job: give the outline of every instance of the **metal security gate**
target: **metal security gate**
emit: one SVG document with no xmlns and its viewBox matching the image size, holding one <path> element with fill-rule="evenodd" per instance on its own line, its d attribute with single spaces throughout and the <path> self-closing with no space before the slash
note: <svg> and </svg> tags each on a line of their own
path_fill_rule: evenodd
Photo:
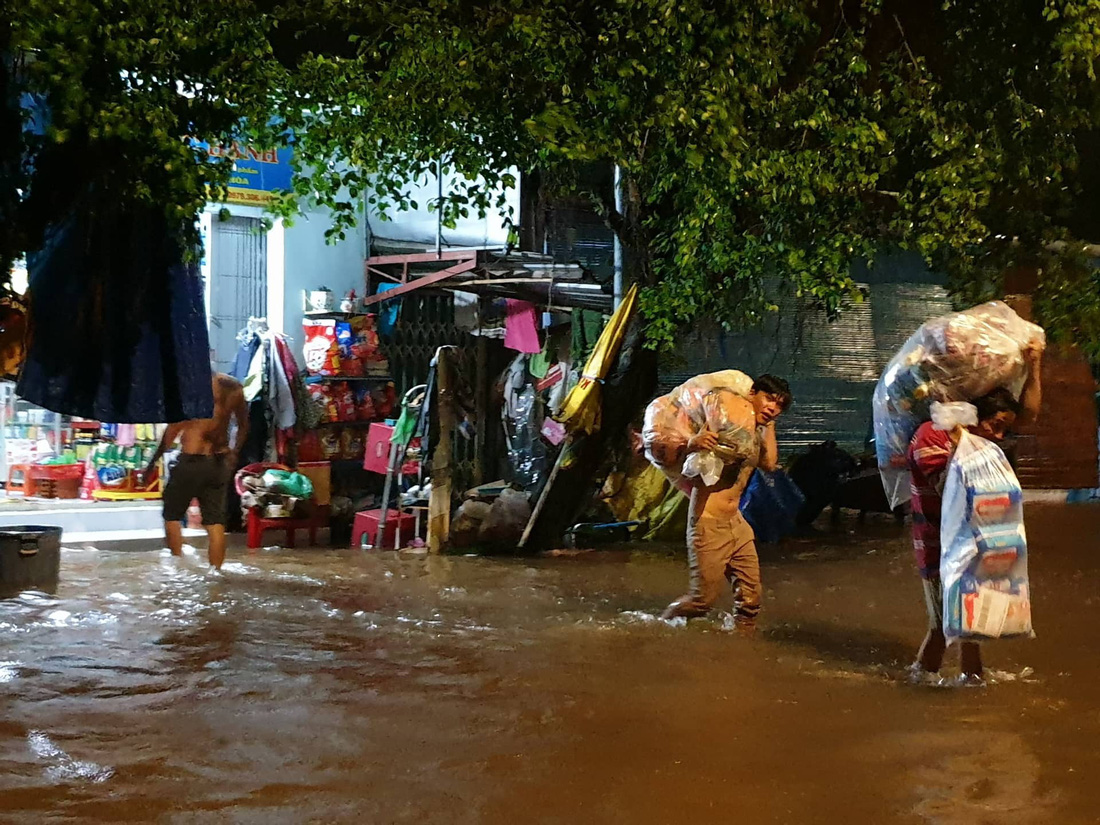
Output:
<svg viewBox="0 0 1100 825">
<path fill-rule="evenodd" d="M 223 373 L 231 371 L 238 347 L 236 336 L 252 316 L 263 317 L 267 315 L 267 282 L 266 237 L 261 220 L 253 218 L 231 217 L 226 220 L 215 219 L 213 223 L 210 254 L 210 279 L 207 285 L 209 313 L 209 333 L 215 368 Z"/>
<path fill-rule="evenodd" d="M 399 320 L 392 339 L 384 345 L 399 398 L 409 389 L 426 381 L 431 362 L 438 348 L 445 345 L 456 345 L 461 355 L 459 366 L 467 383 L 476 390 L 476 345 L 469 334 L 455 326 L 454 297 L 449 292 L 430 294 L 415 292 L 403 297 Z M 464 490 L 480 481 L 479 460 L 476 441 L 456 434 L 454 438 L 454 485 L 456 490 Z"/>
</svg>

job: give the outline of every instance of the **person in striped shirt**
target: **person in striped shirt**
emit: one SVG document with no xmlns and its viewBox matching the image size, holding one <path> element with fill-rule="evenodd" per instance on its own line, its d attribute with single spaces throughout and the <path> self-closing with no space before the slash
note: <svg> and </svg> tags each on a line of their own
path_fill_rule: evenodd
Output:
<svg viewBox="0 0 1100 825">
<path fill-rule="evenodd" d="M 908 451 L 908 465 L 912 476 L 911 491 L 912 532 L 915 558 L 923 583 L 929 622 L 929 630 L 920 648 L 914 668 L 932 674 L 939 673 L 947 646 L 943 630 L 943 591 L 940 575 L 940 538 L 942 495 L 948 466 L 962 433 L 961 427 L 951 431 L 937 430 L 931 422 L 926 422 L 917 429 Z M 970 429 L 973 434 L 994 442 L 1001 442 L 1009 430 L 1018 423 L 1032 423 L 1037 417 L 1041 400 L 1039 360 L 1042 352 L 1037 346 L 1026 350 L 1029 366 L 1028 377 L 1019 401 L 1006 389 L 998 389 L 973 402 L 977 410 L 978 424 Z M 960 646 L 960 668 L 965 679 L 981 680 L 983 671 L 979 644 L 963 642 Z"/>
</svg>

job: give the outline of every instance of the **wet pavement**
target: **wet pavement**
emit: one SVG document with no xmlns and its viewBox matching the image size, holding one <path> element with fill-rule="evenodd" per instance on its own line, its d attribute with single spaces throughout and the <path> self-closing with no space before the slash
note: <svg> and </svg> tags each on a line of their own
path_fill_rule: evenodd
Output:
<svg viewBox="0 0 1100 825">
<path fill-rule="evenodd" d="M 924 610 L 905 531 L 889 521 L 842 524 L 834 534 L 764 549 L 765 609 L 758 638 L 749 642 L 724 629 L 723 617 L 672 627 L 652 617 L 687 584 L 683 553 L 647 548 L 532 560 L 417 556 L 317 550 L 234 553 L 222 575 L 210 574 L 197 554 L 176 561 L 160 553 L 65 551 L 60 592 L 0 602 L 0 822 L 467 823 L 707 823 L 1088 823 L 1100 821 L 1100 620 L 1100 507 L 1030 505 L 1027 510 L 1037 639 L 986 646 L 995 682 L 983 688 L 915 686 L 904 676 L 924 629 Z"/>
</svg>

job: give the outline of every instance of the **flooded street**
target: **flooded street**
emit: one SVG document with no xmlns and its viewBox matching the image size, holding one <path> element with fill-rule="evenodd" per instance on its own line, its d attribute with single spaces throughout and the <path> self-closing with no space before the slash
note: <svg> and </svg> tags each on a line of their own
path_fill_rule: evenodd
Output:
<svg viewBox="0 0 1100 825">
<path fill-rule="evenodd" d="M 1090 823 L 1100 821 L 1100 702 L 1100 508 L 1030 505 L 1027 514 L 1038 639 L 986 646 L 995 683 L 980 689 L 914 686 L 904 676 L 925 628 L 924 608 L 904 526 L 844 522 L 834 534 L 763 549 L 766 598 L 759 637 L 748 642 L 723 629 L 723 617 L 672 627 L 652 617 L 687 585 L 685 554 L 653 548 L 538 559 L 399 556 L 323 550 L 232 552 L 222 576 L 207 573 L 203 556 L 66 550 L 59 593 L 0 602 L 0 822 L 65 822 L 660 823 L 746 821 L 761 823 Z"/>
</svg>

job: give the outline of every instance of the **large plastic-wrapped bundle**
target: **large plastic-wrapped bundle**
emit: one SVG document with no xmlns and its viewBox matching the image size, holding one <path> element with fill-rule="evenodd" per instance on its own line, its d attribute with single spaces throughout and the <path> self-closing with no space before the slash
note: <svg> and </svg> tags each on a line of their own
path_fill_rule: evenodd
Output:
<svg viewBox="0 0 1100 825">
<path fill-rule="evenodd" d="M 931 402 L 971 401 L 999 387 L 1009 388 L 1018 398 L 1027 377 L 1027 362 L 1023 353 L 1029 345 L 1044 346 L 1045 338 L 1042 328 L 1021 318 L 1003 302 L 989 302 L 958 313 L 953 313 L 928 321 L 917 330 L 890 362 L 880 378 L 873 395 L 873 416 L 877 458 L 885 490 L 892 508 L 909 501 L 910 481 L 906 457 L 910 441 L 921 423 L 928 420 Z"/>
<path fill-rule="evenodd" d="M 1027 571 L 1027 544 L 1022 515 L 1022 489 L 1013 471 L 999 446 L 964 431 L 947 471 L 941 519 L 941 578 L 944 590 L 944 632 L 948 642 L 979 640 L 1032 635 L 1030 595 Z"/>
<path fill-rule="evenodd" d="M 699 477 L 709 486 L 717 482 L 725 465 L 753 457 L 758 449 L 751 403 L 747 400 L 753 383 L 751 378 L 735 369 L 693 377 L 666 395 L 656 399 L 647 407 L 642 435 L 647 457 L 652 463 L 664 470 L 675 485 L 684 488 L 684 478 Z M 688 440 L 706 426 L 717 434 L 719 443 L 714 451 L 702 451 L 685 456 Z"/>
</svg>

